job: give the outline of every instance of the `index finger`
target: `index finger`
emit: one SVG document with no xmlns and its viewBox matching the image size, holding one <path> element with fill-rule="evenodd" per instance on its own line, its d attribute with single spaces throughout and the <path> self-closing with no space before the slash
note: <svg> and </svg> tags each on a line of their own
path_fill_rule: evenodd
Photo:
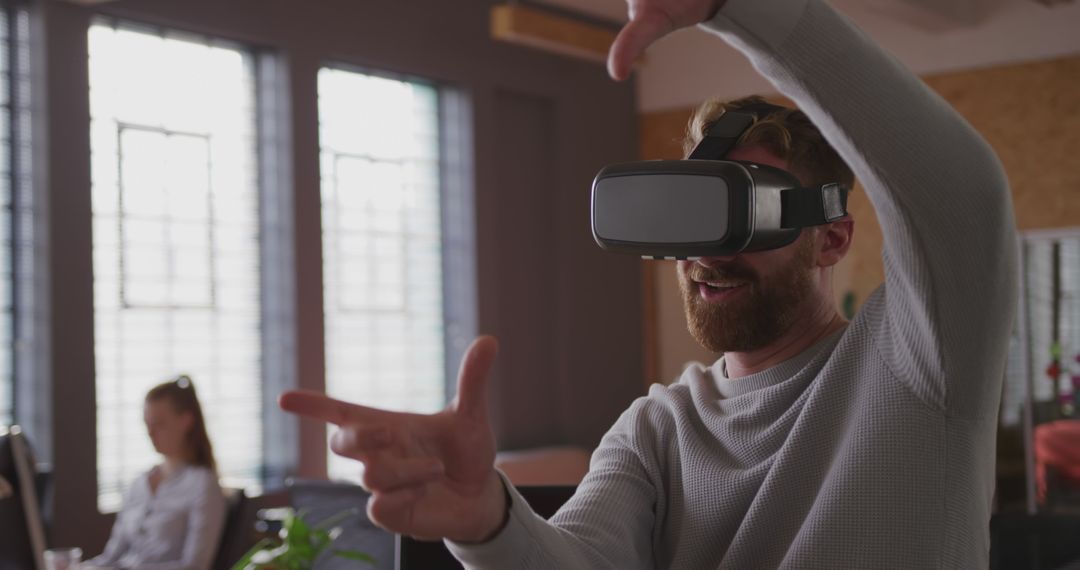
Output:
<svg viewBox="0 0 1080 570">
<path fill-rule="evenodd" d="M 380 410 L 338 400 L 317 392 L 299 390 L 286 392 L 280 395 L 278 400 L 279 406 L 282 410 L 309 418 L 331 423 L 340 426 L 348 424 L 364 423 L 376 420 L 382 414 Z"/>
</svg>

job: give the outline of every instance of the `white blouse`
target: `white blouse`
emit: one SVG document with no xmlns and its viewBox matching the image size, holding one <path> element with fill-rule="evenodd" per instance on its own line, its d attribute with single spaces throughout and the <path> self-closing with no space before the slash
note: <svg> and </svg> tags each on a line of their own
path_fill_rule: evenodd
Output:
<svg viewBox="0 0 1080 570">
<path fill-rule="evenodd" d="M 156 492 L 151 490 L 149 480 L 152 469 L 135 480 L 125 498 L 123 507 L 116 520 L 104 552 L 99 556 L 84 563 L 84 566 L 147 570 L 209 570 L 216 554 L 224 524 L 225 512 L 225 499 L 214 472 L 204 467 L 184 466 L 171 476 L 159 483 Z"/>
</svg>

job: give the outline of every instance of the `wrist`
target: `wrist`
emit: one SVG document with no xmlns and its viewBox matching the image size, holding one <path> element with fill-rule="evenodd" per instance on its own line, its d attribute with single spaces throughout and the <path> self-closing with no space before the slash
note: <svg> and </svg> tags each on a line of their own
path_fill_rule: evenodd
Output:
<svg viewBox="0 0 1080 570">
<path fill-rule="evenodd" d="M 510 512 L 511 498 L 502 478 L 493 470 L 489 482 L 486 486 L 481 503 L 487 506 L 482 509 L 481 518 L 475 529 L 466 539 L 457 541 L 462 543 L 477 544 L 487 542 L 495 538 L 505 527 L 509 520 Z"/>
</svg>

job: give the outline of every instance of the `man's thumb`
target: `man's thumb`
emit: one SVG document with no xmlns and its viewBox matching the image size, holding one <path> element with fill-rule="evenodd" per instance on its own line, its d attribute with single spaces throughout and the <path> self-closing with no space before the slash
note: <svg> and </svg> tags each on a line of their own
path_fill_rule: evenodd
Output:
<svg viewBox="0 0 1080 570">
<path fill-rule="evenodd" d="M 643 54 L 648 46 L 661 37 L 674 30 L 671 20 L 661 12 L 654 10 L 645 10 L 637 15 L 622 28 L 610 48 L 608 60 L 608 71 L 612 78 L 622 81 L 629 76 L 634 61 Z"/>
<path fill-rule="evenodd" d="M 459 371 L 457 393 L 454 405 L 455 411 L 475 419 L 486 421 L 487 417 L 487 400 L 486 391 L 488 374 L 498 351 L 498 343 L 495 337 L 489 336 L 481 336 L 472 343 L 465 354 Z"/>
</svg>

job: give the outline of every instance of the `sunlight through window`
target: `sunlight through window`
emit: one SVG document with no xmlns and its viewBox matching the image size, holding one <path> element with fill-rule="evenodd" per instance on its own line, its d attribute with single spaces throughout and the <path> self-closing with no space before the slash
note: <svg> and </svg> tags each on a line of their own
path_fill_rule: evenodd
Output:
<svg viewBox="0 0 1080 570">
<path fill-rule="evenodd" d="M 98 22 L 89 31 L 92 170 L 99 507 L 104 511 L 116 510 L 131 479 L 160 460 L 151 446 L 142 423 L 143 398 L 150 387 L 184 372 L 192 377 L 200 396 L 224 485 L 254 487 L 259 484 L 262 459 L 258 192 L 253 58 L 248 53 L 205 39 Z"/>
<path fill-rule="evenodd" d="M 32 354 L 33 346 L 27 333 L 35 326 L 32 316 L 34 244 L 32 231 L 34 211 L 31 196 L 30 176 L 31 146 L 29 129 L 30 115 L 29 12 L 6 5 L 0 6 L 0 206 L 0 292 L 0 427 L 17 422 L 32 422 L 33 413 L 19 414 L 16 406 L 17 384 L 28 389 L 31 376 L 24 373 L 16 374 L 18 356 Z M 19 377 L 27 378 L 20 385 Z M 18 322 L 21 331 L 15 330 Z"/>
<path fill-rule="evenodd" d="M 328 394 L 347 400 L 390 409 L 429 413 L 444 405 L 443 277 L 441 241 L 437 89 L 426 85 L 328 68 L 318 73 L 323 219 L 325 326 Z M 329 469 L 331 478 L 356 479 L 358 464 L 330 454 Z"/>
</svg>

